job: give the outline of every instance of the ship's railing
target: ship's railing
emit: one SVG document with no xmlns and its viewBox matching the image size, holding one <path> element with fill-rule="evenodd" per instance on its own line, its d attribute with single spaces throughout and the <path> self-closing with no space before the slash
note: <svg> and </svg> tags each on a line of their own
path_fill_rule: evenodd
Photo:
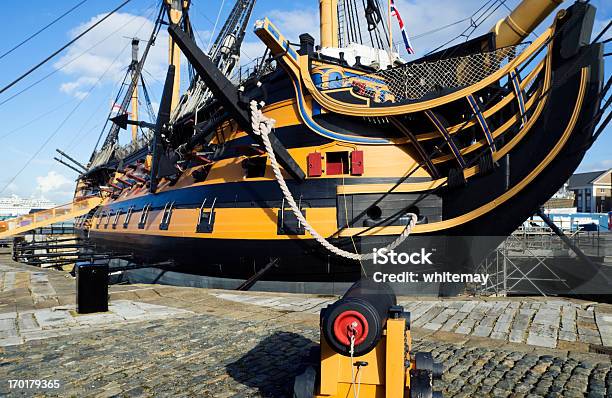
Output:
<svg viewBox="0 0 612 398">
<path fill-rule="evenodd" d="M 93 154 L 91 162 L 88 166 L 90 170 L 100 166 L 109 162 L 113 154 L 116 145 L 111 145 L 113 146 L 104 147 L 99 150 Z"/>
<path fill-rule="evenodd" d="M 275 70 L 276 68 L 276 61 L 269 58 L 264 58 L 263 56 L 256 58 L 247 64 L 240 66 L 232 76 L 230 80 L 236 85 L 240 85 L 249 79 L 253 77 L 257 77 L 258 78 Z"/>
<path fill-rule="evenodd" d="M 350 87 L 358 95 L 371 98 L 375 102 L 385 102 L 389 101 L 400 104 L 410 100 L 418 100 L 431 93 L 446 89 L 453 89 L 465 87 L 478 83 L 502 68 L 515 58 L 527 47 L 529 42 L 502 48 L 492 51 L 451 58 L 419 63 L 412 63 L 363 75 L 342 77 L 338 74 L 333 74 L 316 85 L 320 91 L 334 90 Z"/>
<path fill-rule="evenodd" d="M 139 137 L 139 139 L 126 145 L 122 146 L 118 146 L 115 151 L 115 157 L 118 159 L 123 159 L 149 145 L 150 141 L 148 137 Z"/>
<path fill-rule="evenodd" d="M 92 160 L 89 165 L 90 170 L 94 168 L 105 164 L 114 159 L 124 159 L 129 155 L 149 145 L 150 141 L 150 137 L 142 136 L 135 141 L 123 146 L 120 146 L 116 144 L 106 148 L 103 148 L 94 154 Z"/>
<path fill-rule="evenodd" d="M 0 239 L 15 235 L 21 233 L 78 217 L 86 214 L 101 203 L 102 199 L 99 197 L 88 197 L 63 205 L 14 218 L 0 222 Z"/>
</svg>

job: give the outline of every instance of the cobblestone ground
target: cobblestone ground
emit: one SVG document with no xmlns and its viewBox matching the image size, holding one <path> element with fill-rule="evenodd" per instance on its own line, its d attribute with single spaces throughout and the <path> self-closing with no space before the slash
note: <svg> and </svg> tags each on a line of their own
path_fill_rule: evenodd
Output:
<svg viewBox="0 0 612 398">
<path fill-rule="evenodd" d="M 493 298 L 464 300 L 450 299 L 442 300 L 430 299 L 426 301 L 416 299 L 398 298 L 399 302 L 411 315 L 413 326 L 429 332 L 439 331 L 479 337 L 484 337 L 516 343 L 525 343 L 531 345 L 552 348 L 588 350 L 589 346 L 599 346 L 612 347 L 612 309 L 607 305 L 590 302 L 538 297 L 531 299 L 497 299 Z M 301 296 L 281 296 L 270 293 L 250 293 L 212 292 L 215 296 L 226 300 L 283 310 L 318 313 L 321 308 L 333 302 L 336 298 L 321 298 Z"/>
<path fill-rule="evenodd" d="M 289 294 L 247 293 L 153 285 L 111 286 L 110 313 L 81 316 L 73 313 L 75 281 L 60 272 L 19 265 L 0 255 L 0 396 L 121 397 L 157 396 L 238 397 L 289 397 L 294 376 L 302 370 L 303 360 L 318 341 L 318 311 L 336 298 Z M 578 301 L 538 299 L 491 300 L 455 299 L 411 301 L 404 304 L 413 314 L 414 349 L 418 351 L 431 351 L 447 370 L 442 380 L 436 381 L 436 387 L 451 397 L 612 397 L 611 357 L 589 351 L 607 351 L 612 319 L 609 306 Z M 59 380 L 59 389 L 11 388 L 9 380 Z M 573 330 L 577 341 L 562 340 L 562 332 Z M 531 336 L 548 336 L 551 348 Z M 520 340 L 513 342 L 512 335 L 521 331 Z M 554 333 L 555 346 L 550 343 L 550 333 Z M 583 337 L 593 339 L 592 343 L 586 342 Z"/>
<path fill-rule="evenodd" d="M 33 396 L 34 390 L 9 390 L 6 380 L 11 378 L 60 380 L 60 389 L 43 391 L 47 396 L 192 396 L 215 397 L 289 397 L 293 377 L 302 369 L 301 361 L 318 340 L 318 330 L 285 316 L 259 321 L 241 321 L 200 314 L 191 319 L 167 319 L 127 325 L 119 329 L 99 331 L 77 336 L 65 336 L 6 347 L 0 353 L 0 379 L 5 381 L 0 386 L 0 395 Z M 554 353 L 523 352 L 461 344 L 421 340 L 414 345 L 417 350 L 432 351 L 435 357 L 444 362 L 447 370 L 442 380 L 436 383 L 448 397 L 612 397 L 612 378 L 610 358 L 591 354 L 564 355 L 560 352 Z"/>
</svg>

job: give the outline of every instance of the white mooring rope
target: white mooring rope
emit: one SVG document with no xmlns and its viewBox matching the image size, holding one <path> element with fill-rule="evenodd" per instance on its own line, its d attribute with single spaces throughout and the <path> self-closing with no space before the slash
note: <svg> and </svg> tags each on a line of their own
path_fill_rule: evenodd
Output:
<svg viewBox="0 0 612 398">
<path fill-rule="evenodd" d="M 333 245 L 322 236 L 307 222 L 288 187 L 283 177 L 271 145 L 268 135 L 272 130 L 276 120 L 265 117 L 259 108 L 257 101 L 251 101 L 250 105 L 252 128 L 254 133 L 261 136 L 267 153 L 270 159 L 271 165 L 276 179 L 285 198 L 289 204 L 292 211 L 298 220 L 317 242 L 332 253 L 345 258 L 357 261 L 368 260 L 373 258 L 373 253 L 360 254 L 348 252 Z M 386 247 L 387 250 L 392 250 L 401 244 L 409 235 L 417 220 L 417 216 L 413 213 L 407 213 L 411 218 L 411 220 L 396 240 Z"/>
</svg>

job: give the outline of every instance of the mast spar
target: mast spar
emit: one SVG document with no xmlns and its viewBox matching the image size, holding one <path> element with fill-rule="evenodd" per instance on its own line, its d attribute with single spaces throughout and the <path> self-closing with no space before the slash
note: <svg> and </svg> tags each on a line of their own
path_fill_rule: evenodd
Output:
<svg viewBox="0 0 612 398">
<path fill-rule="evenodd" d="M 334 47 L 338 47 L 338 0 L 320 0 L 320 27 L 321 47 L 325 48 Z"/>
<path fill-rule="evenodd" d="M 179 48 L 171 37 L 168 37 L 169 45 L 168 49 L 169 53 L 169 65 L 174 65 L 175 69 L 174 80 L 171 104 L 171 110 L 175 109 L 179 102 L 180 96 L 180 63 L 181 53 Z M 184 12 L 188 10 L 190 2 L 189 0 L 165 0 L 168 8 L 168 17 L 170 24 L 180 24 Z"/>
<path fill-rule="evenodd" d="M 498 21 L 492 30 L 496 36 L 496 47 L 501 48 L 517 44 L 521 42 L 556 8 L 565 0 L 522 0 L 517 6 L 508 16 Z"/>
<path fill-rule="evenodd" d="M 132 71 L 132 80 L 138 80 L 137 70 L 139 46 L 139 39 L 135 37 L 132 40 L 132 62 L 130 68 Z M 138 120 L 138 86 L 136 83 L 132 96 L 132 101 L 131 105 L 132 117 L 133 120 Z M 132 143 L 136 143 L 137 139 L 138 131 L 138 126 L 133 124 L 132 129 Z"/>
</svg>

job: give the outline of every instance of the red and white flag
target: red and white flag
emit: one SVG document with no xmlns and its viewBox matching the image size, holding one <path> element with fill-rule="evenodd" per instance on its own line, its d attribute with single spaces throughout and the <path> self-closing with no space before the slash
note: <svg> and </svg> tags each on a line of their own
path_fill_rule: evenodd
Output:
<svg viewBox="0 0 612 398">
<path fill-rule="evenodd" d="M 414 54 L 415 52 L 411 44 L 408 36 L 406 32 L 404 23 L 402 19 L 398 10 L 395 5 L 394 0 L 390 0 L 390 6 L 391 16 L 393 16 L 397 19 L 400 29 L 405 46 L 406 49 L 409 54 Z"/>
</svg>

